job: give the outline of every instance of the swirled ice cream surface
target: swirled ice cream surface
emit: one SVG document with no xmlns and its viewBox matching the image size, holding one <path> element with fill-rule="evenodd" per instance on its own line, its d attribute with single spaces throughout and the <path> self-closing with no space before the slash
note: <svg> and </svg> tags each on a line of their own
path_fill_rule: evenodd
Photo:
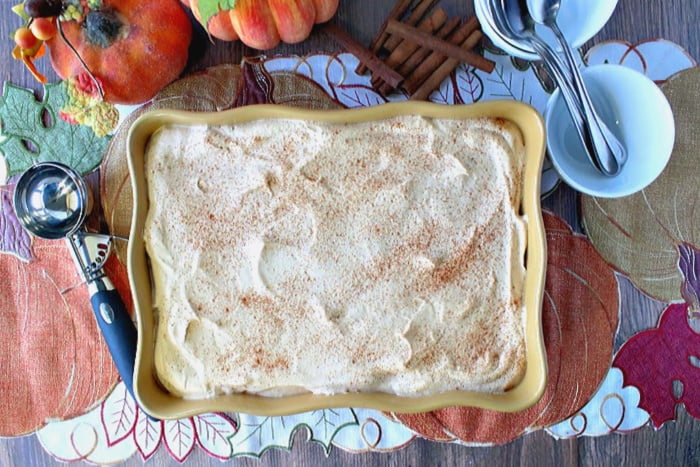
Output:
<svg viewBox="0 0 700 467">
<path fill-rule="evenodd" d="M 157 321 L 155 355 L 157 377 L 170 392 L 189 399 L 244 392 L 274 396 L 297 393 L 383 392 L 405 396 L 423 396 L 453 390 L 501 393 L 516 384 L 525 372 L 524 299 L 526 220 L 520 211 L 524 160 L 522 137 L 513 123 L 498 119 L 434 119 L 416 116 L 401 116 L 379 121 L 343 124 L 272 118 L 227 126 L 162 126 L 149 141 L 146 157 L 149 209 L 144 234 L 151 267 Z"/>
</svg>

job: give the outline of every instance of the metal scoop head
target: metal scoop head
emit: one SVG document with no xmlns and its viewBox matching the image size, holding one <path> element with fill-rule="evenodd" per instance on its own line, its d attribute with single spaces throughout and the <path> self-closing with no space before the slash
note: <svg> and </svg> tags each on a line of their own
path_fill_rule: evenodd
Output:
<svg viewBox="0 0 700 467">
<path fill-rule="evenodd" d="M 87 186 L 83 178 L 75 170 L 64 164 L 57 162 L 42 162 L 34 165 L 25 171 L 17 181 L 14 194 L 14 208 L 19 221 L 25 229 L 38 237 L 46 239 L 58 239 L 67 237 L 74 233 L 81 227 L 89 212 L 89 194 Z"/>
</svg>

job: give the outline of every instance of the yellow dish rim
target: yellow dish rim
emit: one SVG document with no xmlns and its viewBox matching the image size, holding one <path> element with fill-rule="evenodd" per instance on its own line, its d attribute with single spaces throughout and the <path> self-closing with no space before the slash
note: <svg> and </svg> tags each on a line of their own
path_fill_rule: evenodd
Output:
<svg viewBox="0 0 700 467">
<path fill-rule="evenodd" d="M 547 368 L 541 318 L 546 268 L 546 240 L 540 205 L 540 180 L 545 148 L 545 131 L 542 116 L 531 106 L 516 101 L 494 101 L 465 105 L 444 105 L 408 101 L 355 109 L 327 110 L 309 110 L 271 104 L 247 106 L 220 112 L 193 112 L 163 109 L 146 112 L 133 123 L 128 134 L 127 155 L 133 194 L 133 213 L 127 255 L 127 267 L 137 321 L 138 337 L 134 379 L 134 393 L 140 407 L 152 416 L 161 419 L 176 419 L 209 412 L 240 412 L 266 416 L 285 415 L 314 410 L 342 407 L 368 408 L 401 413 L 425 412 L 451 406 L 469 406 L 506 412 L 520 411 L 532 406 L 541 398 L 547 382 Z M 520 130 L 524 139 L 526 158 L 525 178 L 522 209 L 528 220 L 527 235 L 525 302 L 526 371 L 521 381 L 511 389 L 501 394 L 489 394 L 466 391 L 453 391 L 426 397 L 404 397 L 382 393 L 353 393 L 330 395 L 305 394 L 275 398 L 246 394 L 226 395 L 208 399 L 188 400 L 170 394 L 158 384 L 154 370 L 155 323 L 151 306 L 152 294 L 149 269 L 142 234 L 148 208 L 147 191 L 143 168 L 146 144 L 153 133 L 162 126 L 170 124 L 192 124 L 223 125 L 261 119 L 286 118 L 342 123 L 378 120 L 406 114 L 411 114 L 434 118 L 460 118 L 495 117 L 512 121 Z"/>
</svg>

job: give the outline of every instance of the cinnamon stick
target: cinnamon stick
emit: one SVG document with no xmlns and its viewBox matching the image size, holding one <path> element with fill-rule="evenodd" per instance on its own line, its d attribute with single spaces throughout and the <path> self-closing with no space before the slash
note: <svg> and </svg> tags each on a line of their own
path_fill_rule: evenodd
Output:
<svg viewBox="0 0 700 467">
<path fill-rule="evenodd" d="M 417 66 L 415 70 L 409 75 L 402 86 L 411 94 L 415 92 L 431 74 L 435 72 L 448 57 L 438 51 L 433 51 L 421 64 Z M 448 37 L 447 41 L 455 46 L 459 46 L 477 31 L 471 30 L 472 25 L 465 23 L 458 28 L 453 34 Z"/>
<path fill-rule="evenodd" d="M 448 58 L 434 71 L 426 79 L 415 91 L 410 94 L 410 100 L 425 100 L 440 84 L 460 63 L 459 59 Z M 473 49 L 483 36 L 481 31 L 473 31 L 469 37 L 462 42 L 460 46 L 462 49 L 469 50 Z"/>
<path fill-rule="evenodd" d="M 394 87 L 400 86 L 404 79 L 401 75 L 387 65 L 368 49 L 358 42 L 348 33 L 333 22 L 329 22 L 323 26 L 323 30 L 338 41 L 347 51 L 359 58 L 371 71 L 379 76 L 388 84 Z"/>
<path fill-rule="evenodd" d="M 389 35 L 386 31 L 387 22 L 392 19 L 397 20 L 407 11 L 413 1 L 414 0 L 399 0 L 394 6 L 386 19 L 382 25 L 379 34 L 375 37 L 370 45 L 370 49 L 375 56 L 382 47 L 389 36 Z M 364 63 L 361 62 L 356 69 L 356 73 L 360 75 L 365 73 L 368 70 Z"/>
<path fill-rule="evenodd" d="M 410 27 L 416 25 L 434 5 L 439 0 L 420 0 L 419 2 L 405 21 L 406 22 L 402 23 L 395 19 L 388 19 L 385 31 L 391 36 L 391 32 L 389 29 L 391 23 L 405 24 Z M 398 46 L 401 41 L 402 37 L 389 37 L 384 43 L 383 48 L 389 52 L 393 51 Z"/>
<path fill-rule="evenodd" d="M 432 50 L 424 47 L 419 47 L 419 49 L 398 67 L 396 71 L 403 76 L 409 76 L 432 52 Z M 454 17 L 445 23 L 435 34 L 435 36 L 441 39 L 445 39 L 454 32 L 456 28 L 460 26 L 461 20 L 459 17 Z M 391 92 L 391 88 L 383 82 L 379 88 L 379 92 L 385 94 Z M 478 21 L 475 16 L 472 18 L 478 29 Z M 471 23 L 472 19 L 468 22 Z"/>
<path fill-rule="evenodd" d="M 412 56 L 421 46 L 417 43 L 407 40 L 403 40 L 384 61 L 386 65 L 396 70 L 399 66 Z M 431 15 L 420 22 L 417 29 L 432 34 L 442 26 L 447 19 L 448 15 L 442 8 L 437 8 Z M 373 77 L 372 84 L 375 89 L 382 84 L 381 79 L 378 77 Z"/>
<path fill-rule="evenodd" d="M 394 20 L 390 20 L 387 27 L 388 32 L 398 37 L 415 41 L 422 46 L 430 48 L 443 55 L 466 63 L 479 69 L 490 73 L 494 67 L 494 63 L 488 60 L 476 53 L 449 42 L 439 39 L 412 26 L 407 25 Z"/>
</svg>

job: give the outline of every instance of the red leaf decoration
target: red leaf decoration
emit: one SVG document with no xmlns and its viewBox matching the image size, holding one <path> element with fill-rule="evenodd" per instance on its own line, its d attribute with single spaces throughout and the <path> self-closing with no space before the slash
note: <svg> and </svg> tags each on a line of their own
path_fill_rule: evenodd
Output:
<svg viewBox="0 0 700 467">
<path fill-rule="evenodd" d="M 613 271 L 599 255 L 585 237 L 574 233 L 564 221 L 552 214 L 544 213 L 548 251 L 547 275 L 543 308 L 543 328 L 549 372 L 547 385 L 542 399 L 530 409 L 514 413 L 504 413 L 474 408 L 453 407 L 424 414 L 393 414 L 396 418 L 424 437 L 435 440 L 446 441 L 456 438 L 470 443 L 503 444 L 511 441 L 529 430 L 545 427 L 565 419 L 578 410 L 590 399 L 609 369 L 613 348 L 613 340 L 618 324 L 619 302 L 618 284 Z"/>
<path fill-rule="evenodd" d="M 139 451 L 143 459 L 147 460 L 155 454 L 162 438 L 163 422 L 149 418 L 143 410 L 139 408 L 138 412 L 136 425 L 134 429 L 134 440 Z"/>
<path fill-rule="evenodd" d="M 186 418 L 175 420 L 164 420 L 163 433 L 166 446 L 172 457 L 179 462 L 183 462 L 187 458 L 194 448 L 196 439 L 195 427 L 191 418 Z"/>
<path fill-rule="evenodd" d="M 101 405 L 101 416 L 102 422 L 107 438 L 108 445 L 112 446 L 118 443 L 130 435 L 133 431 L 137 416 L 137 406 L 133 399 L 127 391 L 125 384 L 119 384 Z"/>
<path fill-rule="evenodd" d="M 233 453 L 233 448 L 231 444 L 230 439 L 237 431 L 235 422 L 223 414 L 217 413 L 208 413 L 193 417 L 193 421 L 195 425 L 197 434 L 197 439 L 201 447 L 211 456 L 224 460 L 230 458 Z"/>
<path fill-rule="evenodd" d="M 623 372 L 625 384 L 637 387 L 640 392 L 640 407 L 649 412 L 654 426 L 657 430 L 666 422 L 674 419 L 676 405 L 683 403 L 689 415 L 700 419 L 700 369 L 698 364 L 700 355 L 700 335 L 693 330 L 688 321 L 688 304 L 670 304 L 661 317 L 658 328 L 642 332 L 629 339 L 618 352 L 613 364 Z M 682 383 L 682 393 L 678 396 L 674 395 L 674 382 Z"/>
</svg>

